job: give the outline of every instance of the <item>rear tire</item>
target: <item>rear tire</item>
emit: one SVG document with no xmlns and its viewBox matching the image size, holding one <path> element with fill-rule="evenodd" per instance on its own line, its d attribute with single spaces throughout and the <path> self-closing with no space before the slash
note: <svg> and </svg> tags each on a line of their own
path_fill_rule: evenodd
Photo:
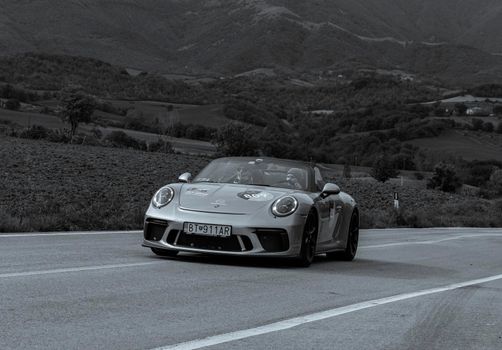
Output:
<svg viewBox="0 0 502 350">
<path fill-rule="evenodd" d="M 178 253 L 178 251 L 174 250 L 163 249 L 155 248 L 151 248 L 152 252 L 155 254 L 159 256 L 170 257 L 175 257 Z"/>
<path fill-rule="evenodd" d="M 306 267 L 310 266 L 315 256 L 317 240 L 318 232 L 317 218 L 315 212 L 311 211 L 308 216 L 306 220 L 303 232 L 301 248 L 300 255 L 296 261 L 296 265 L 302 267 Z"/>
<path fill-rule="evenodd" d="M 336 252 L 330 252 L 326 254 L 328 258 L 335 260 L 348 261 L 352 261 L 355 257 L 357 250 L 358 246 L 359 232 L 359 218 L 358 214 L 355 210 L 352 214 L 347 239 L 347 244 L 345 250 Z"/>
</svg>

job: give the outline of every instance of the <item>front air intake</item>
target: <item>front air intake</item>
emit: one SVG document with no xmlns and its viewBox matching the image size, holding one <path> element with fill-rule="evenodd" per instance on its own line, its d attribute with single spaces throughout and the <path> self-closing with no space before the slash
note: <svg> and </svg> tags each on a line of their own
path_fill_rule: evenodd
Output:
<svg viewBox="0 0 502 350">
<path fill-rule="evenodd" d="M 164 220 L 154 219 L 150 218 L 146 220 L 144 227 L 144 236 L 145 240 L 156 241 L 160 241 L 162 238 L 168 226 L 168 222 Z"/>
<path fill-rule="evenodd" d="M 289 239 L 286 230 L 282 229 L 257 229 L 253 232 L 257 235 L 261 245 L 268 252 L 280 252 L 285 251 L 289 249 Z"/>
</svg>

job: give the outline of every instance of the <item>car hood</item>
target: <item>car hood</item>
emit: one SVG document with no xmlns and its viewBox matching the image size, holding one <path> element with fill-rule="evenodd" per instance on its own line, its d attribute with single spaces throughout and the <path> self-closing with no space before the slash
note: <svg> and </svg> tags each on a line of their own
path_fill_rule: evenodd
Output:
<svg viewBox="0 0 502 350">
<path fill-rule="evenodd" d="M 197 183 L 193 184 L 184 184 L 181 188 L 179 198 L 179 202 L 180 208 L 185 209 L 199 211 L 219 213 L 246 214 L 255 213 L 262 208 L 269 207 L 272 202 L 283 195 L 294 192 L 293 190 L 287 189 L 282 189 L 259 186 L 237 184 L 205 183 Z"/>
</svg>

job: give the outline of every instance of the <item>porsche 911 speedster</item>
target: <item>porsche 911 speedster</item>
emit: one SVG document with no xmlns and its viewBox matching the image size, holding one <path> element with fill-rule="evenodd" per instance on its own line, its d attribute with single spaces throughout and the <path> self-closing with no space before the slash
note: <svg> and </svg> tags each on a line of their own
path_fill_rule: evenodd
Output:
<svg viewBox="0 0 502 350">
<path fill-rule="evenodd" d="M 160 188 L 153 197 L 145 216 L 143 246 L 148 247 L 157 255 L 174 256 L 179 252 L 188 252 L 242 256 L 286 257 L 293 258 L 300 266 L 309 266 L 315 255 L 325 253 L 331 258 L 349 261 L 354 259 L 357 250 L 359 234 L 359 209 L 353 198 L 344 192 L 334 183 L 327 183 L 323 180 L 319 166 L 301 162 L 272 158 L 230 157 L 213 160 L 193 180 L 190 173 L 181 174 L 178 183 L 173 183 Z"/>
</svg>

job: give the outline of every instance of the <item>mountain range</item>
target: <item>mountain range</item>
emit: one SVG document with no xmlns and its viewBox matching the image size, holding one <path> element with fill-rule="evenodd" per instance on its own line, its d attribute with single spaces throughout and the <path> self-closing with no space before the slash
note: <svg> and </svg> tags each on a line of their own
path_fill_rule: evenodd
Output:
<svg viewBox="0 0 502 350">
<path fill-rule="evenodd" d="M 259 68 L 271 68 L 288 72 L 324 70 L 337 70 L 356 67 L 395 69 L 447 78 L 462 78 L 487 81 L 502 76 L 502 2 L 498 0 L 0 0 L 0 54 L 9 55 L 25 52 L 42 52 L 93 57 L 129 68 L 166 73 L 187 74 L 236 74 Z"/>
</svg>

